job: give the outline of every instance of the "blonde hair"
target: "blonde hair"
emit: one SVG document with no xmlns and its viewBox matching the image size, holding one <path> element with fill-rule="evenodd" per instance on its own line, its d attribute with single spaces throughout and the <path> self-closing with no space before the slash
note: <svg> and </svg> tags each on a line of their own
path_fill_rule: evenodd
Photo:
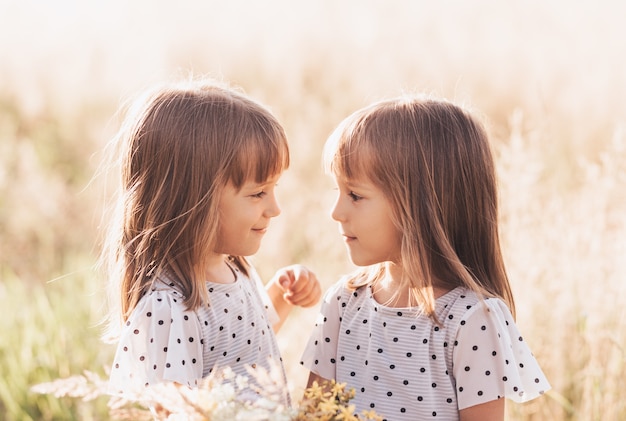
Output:
<svg viewBox="0 0 626 421">
<path fill-rule="evenodd" d="M 214 251 L 220 218 L 217 207 L 219 197 L 225 185 L 230 181 L 238 189 L 249 179 L 261 183 L 285 170 L 289 164 L 289 152 L 285 132 L 275 117 L 264 107 L 233 88 L 215 81 L 195 80 L 155 88 L 139 97 L 129 112 L 115 140 L 121 173 L 121 183 L 116 216 L 110 224 L 103 256 L 108 262 L 108 272 L 114 291 L 119 291 L 117 317 L 110 316 L 110 331 L 115 332 L 117 322 L 125 321 L 149 287 L 154 277 L 166 270 L 183 295 L 188 309 L 194 309 L 208 300 L 204 275 L 206 260 Z M 232 260 L 246 273 L 249 266 L 243 256 L 231 256 Z"/>
<path fill-rule="evenodd" d="M 447 101 L 410 96 L 404 96 L 396 99 L 381 101 L 355 112 L 340 124 L 325 145 L 324 158 L 327 171 L 351 179 L 368 179 L 384 192 L 393 210 L 392 220 L 402 234 L 401 253 L 403 280 L 409 289 L 411 298 L 430 316 L 434 317 L 435 302 L 433 287 L 450 289 L 462 285 L 484 296 L 502 297 L 514 313 L 514 302 L 501 252 L 498 229 L 498 202 L 494 164 L 487 135 L 482 125 L 464 109 Z M 388 262 L 359 270 L 352 278 L 350 286 L 355 287 L 371 284 L 384 275 Z"/>
</svg>

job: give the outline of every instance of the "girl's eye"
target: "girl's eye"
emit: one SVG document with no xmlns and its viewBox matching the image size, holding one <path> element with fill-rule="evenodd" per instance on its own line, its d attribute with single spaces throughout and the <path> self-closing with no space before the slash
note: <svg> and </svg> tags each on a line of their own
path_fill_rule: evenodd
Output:
<svg viewBox="0 0 626 421">
<path fill-rule="evenodd" d="M 352 201 L 356 202 L 362 199 L 362 197 L 351 191 L 349 194 L 348 194 Z"/>
<path fill-rule="evenodd" d="M 265 197 L 266 192 L 264 191 L 262 191 L 255 194 L 252 194 L 251 197 L 255 198 L 259 198 L 259 199 L 263 197 L 264 195 Z"/>
</svg>

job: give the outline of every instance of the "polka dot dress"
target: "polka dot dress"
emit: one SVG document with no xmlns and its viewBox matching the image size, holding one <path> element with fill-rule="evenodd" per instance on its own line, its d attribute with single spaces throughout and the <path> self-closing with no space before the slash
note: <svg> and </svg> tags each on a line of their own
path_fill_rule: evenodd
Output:
<svg viewBox="0 0 626 421">
<path fill-rule="evenodd" d="M 498 299 L 481 300 L 472 292 L 459 286 L 437 300 L 436 313 L 443 326 L 439 327 L 415 308 L 394 308 L 382 306 L 374 300 L 370 287 L 361 287 L 355 291 L 345 288 L 345 282 L 339 282 L 326 293 L 314 331 L 305 349 L 301 363 L 313 372 L 324 378 L 345 382 L 357 392 L 353 402 L 357 412 L 373 409 L 387 420 L 441 419 L 458 421 L 460 409 L 505 397 L 520 402 L 535 398 L 551 387 L 514 323 L 511 313 L 505 303 Z"/>
<path fill-rule="evenodd" d="M 112 394 L 130 397 L 138 390 L 161 381 L 172 381 L 193 387 L 217 368 L 230 367 L 235 373 L 250 377 L 245 367 L 258 365 L 270 369 L 270 359 L 278 361 L 278 367 L 283 366 L 276 340 L 271 326 L 278 318 L 261 283 L 253 272 L 252 280 L 238 272 L 236 283 L 224 284 L 207 282 L 210 304 L 199 307 L 194 311 L 187 311 L 182 296 L 173 283 L 165 277 L 155 280 L 151 291 L 140 300 L 122 331 L 114 360 L 109 383 Z M 289 397 L 285 395 L 285 402 L 289 402 Z"/>
</svg>

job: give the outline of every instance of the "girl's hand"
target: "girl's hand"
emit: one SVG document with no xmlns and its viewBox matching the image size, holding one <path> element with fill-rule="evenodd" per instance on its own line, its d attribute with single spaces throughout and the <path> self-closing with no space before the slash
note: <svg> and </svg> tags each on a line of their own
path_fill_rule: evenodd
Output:
<svg viewBox="0 0 626 421">
<path fill-rule="evenodd" d="M 292 305 L 297 305 L 303 307 L 310 307 L 318 303 L 321 297 L 321 286 L 315 274 L 303 265 L 293 265 L 280 269 L 275 275 L 273 281 L 280 287 L 283 292 L 282 296 L 285 301 Z"/>
</svg>

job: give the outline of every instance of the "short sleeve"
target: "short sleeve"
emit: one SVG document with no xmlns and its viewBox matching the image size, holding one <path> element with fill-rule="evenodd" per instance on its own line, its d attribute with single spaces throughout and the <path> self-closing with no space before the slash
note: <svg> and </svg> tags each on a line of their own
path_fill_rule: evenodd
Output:
<svg viewBox="0 0 626 421">
<path fill-rule="evenodd" d="M 109 389 L 111 394 L 129 397 L 149 386 L 162 381 L 171 381 L 192 387 L 197 385 L 198 380 L 202 378 L 202 338 L 198 319 L 194 311 L 186 311 L 182 296 L 173 290 L 156 290 L 143 297 L 133 311 L 122 331 L 111 371 Z"/>
<path fill-rule="evenodd" d="M 341 315 L 342 295 L 344 283 L 340 281 L 334 285 L 325 293 L 321 306 L 320 312 L 317 317 L 313 331 L 303 353 L 300 364 L 306 367 L 312 372 L 325 379 L 336 379 L 336 362 Z"/>
<path fill-rule="evenodd" d="M 538 397 L 551 387 L 531 351 L 514 323 L 510 311 L 504 302 L 498 299 L 487 299 L 474 306 L 463 316 L 458 330 L 453 353 L 453 371 L 456 382 L 458 405 L 459 409 L 465 408 L 505 397 L 517 402 L 524 402 Z"/>
</svg>

